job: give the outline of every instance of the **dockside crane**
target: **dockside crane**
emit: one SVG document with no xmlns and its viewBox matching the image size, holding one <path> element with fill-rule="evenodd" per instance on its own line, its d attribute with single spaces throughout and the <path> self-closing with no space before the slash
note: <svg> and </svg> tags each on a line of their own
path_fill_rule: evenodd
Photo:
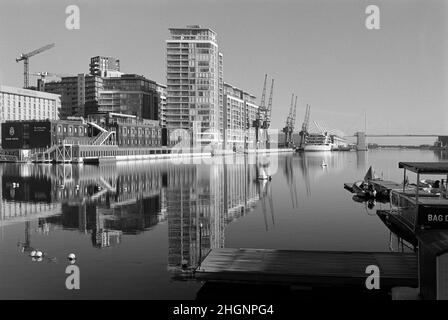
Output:
<svg viewBox="0 0 448 320">
<path fill-rule="evenodd" d="M 266 110 L 265 104 L 266 88 L 267 78 L 267 74 L 265 74 L 262 96 L 260 106 L 259 106 L 256 119 L 253 121 L 253 125 L 252 125 L 255 129 L 256 140 L 257 146 L 258 148 L 259 138 L 259 128 L 261 128 L 263 124 L 262 121 L 262 115 L 264 119 L 265 110 Z M 263 116 L 262 114 L 263 111 Z"/>
<path fill-rule="evenodd" d="M 28 53 L 22 53 L 16 60 L 17 63 L 21 61 L 25 62 L 24 63 L 24 87 L 25 89 L 29 87 L 29 58 L 43 52 L 48 50 L 54 47 L 55 45 L 56 44 L 52 43 L 35 50 Z"/>
<path fill-rule="evenodd" d="M 292 133 L 295 128 L 296 117 L 297 103 L 297 95 L 295 98 L 295 102 L 292 116 L 291 121 Z"/>
<path fill-rule="evenodd" d="M 308 134 L 309 127 L 310 113 L 310 108 L 311 106 L 307 104 L 306 107 L 305 115 L 304 120 L 302 124 L 302 128 L 300 132 L 299 133 L 300 137 L 299 148 L 301 149 L 303 148 L 305 143 L 306 137 Z"/>
<path fill-rule="evenodd" d="M 274 79 L 272 79 L 271 84 L 269 99 L 269 101 L 265 111 L 263 124 L 262 127 L 264 129 L 269 129 L 271 121 L 272 107 L 273 95 L 274 83 Z"/>
<path fill-rule="evenodd" d="M 285 127 L 284 126 L 283 131 L 285 134 L 285 143 L 287 147 L 291 147 L 293 143 L 293 138 L 292 140 L 295 124 L 296 115 L 297 101 L 297 95 L 295 98 L 295 103 L 294 100 L 294 94 L 292 94 L 292 96 L 290 108 Z"/>
</svg>

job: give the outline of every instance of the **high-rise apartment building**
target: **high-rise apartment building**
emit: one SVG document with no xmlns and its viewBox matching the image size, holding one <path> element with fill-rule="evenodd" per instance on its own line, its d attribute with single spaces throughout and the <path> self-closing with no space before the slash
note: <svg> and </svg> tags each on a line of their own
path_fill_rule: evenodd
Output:
<svg viewBox="0 0 448 320">
<path fill-rule="evenodd" d="M 91 58 L 89 67 L 91 76 L 92 75 L 103 77 L 106 77 L 116 75 L 120 70 L 120 60 L 113 57 L 97 56 Z"/>
<path fill-rule="evenodd" d="M 253 128 L 252 124 L 257 118 L 259 110 L 259 107 L 256 103 L 256 96 L 253 95 L 225 82 L 223 87 L 224 97 L 223 115 L 224 139 L 226 148 L 235 148 L 239 149 L 244 147 L 246 141 L 246 148 L 255 148 L 256 143 L 255 128 Z"/>
<path fill-rule="evenodd" d="M 222 108 L 223 86 L 222 71 L 223 58 L 219 51 L 216 33 L 210 29 L 195 25 L 182 28 L 170 28 L 171 39 L 167 40 L 167 92 L 166 125 L 168 129 L 192 129 L 199 126 L 201 129 L 194 138 L 201 143 L 212 143 L 217 144 L 222 142 L 222 132 L 220 122 Z"/>
<path fill-rule="evenodd" d="M 49 82 L 45 84 L 45 91 L 61 95 L 61 118 L 65 118 L 69 116 L 84 116 L 91 111 L 88 110 L 95 110 L 98 104 L 100 91 L 103 85 L 103 80 L 101 77 L 97 76 L 83 74 L 79 74 L 76 76 L 62 77 L 60 81 Z"/>
<path fill-rule="evenodd" d="M 166 126 L 166 101 L 167 89 L 166 85 L 161 84 L 157 82 L 157 91 L 159 95 L 159 120 L 160 126 L 165 128 Z"/>
</svg>

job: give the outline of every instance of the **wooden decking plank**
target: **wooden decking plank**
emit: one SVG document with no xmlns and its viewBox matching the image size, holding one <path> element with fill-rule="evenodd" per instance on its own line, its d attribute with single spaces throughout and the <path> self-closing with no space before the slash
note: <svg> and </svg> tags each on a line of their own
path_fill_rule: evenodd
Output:
<svg viewBox="0 0 448 320">
<path fill-rule="evenodd" d="M 368 265 L 377 265 L 380 269 L 382 283 L 400 285 L 417 285 L 417 259 L 414 253 L 378 253 L 356 252 L 306 251 L 277 250 L 267 249 L 227 249 L 212 249 L 195 273 L 196 279 L 222 281 L 263 282 L 300 283 L 332 283 L 361 284 L 363 279 L 367 277 L 365 270 Z"/>
</svg>

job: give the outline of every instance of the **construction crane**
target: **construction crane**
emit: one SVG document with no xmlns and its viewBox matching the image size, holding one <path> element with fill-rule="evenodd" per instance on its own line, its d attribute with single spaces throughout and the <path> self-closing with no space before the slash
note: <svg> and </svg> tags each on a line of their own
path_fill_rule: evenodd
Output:
<svg viewBox="0 0 448 320">
<path fill-rule="evenodd" d="M 303 148 L 305 143 L 306 137 L 308 134 L 309 125 L 310 115 L 310 108 L 311 106 L 307 104 L 306 107 L 305 115 L 304 120 L 302 124 L 302 128 L 300 132 L 299 133 L 300 137 L 299 148 L 301 149 Z"/>
<path fill-rule="evenodd" d="M 288 147 L 292 146 L 293 142 L 292 138 L 295 125 L 296 112 L 297 104 L 297 95 L 295 98 L 295 104 L 294 101 L 294 94 L 292 94 L 292 96 L 290 108 L 288 116 L 286 122 L 286 126 L 282 129 L 285 134 L 285 143 L 287 147 Z"/>
<path fill-rule="evenodd" d="M 23 53 L 19 56 L 21 57 L 16 58 L 16 62 L 24 61 L 24 87 L 25 89 L 29 87 L 29 58 L 43 52 L 48 50 L 54 47 L 55 45 L 56 44 L 52 43 L 28 53 Z"/>
</svg>

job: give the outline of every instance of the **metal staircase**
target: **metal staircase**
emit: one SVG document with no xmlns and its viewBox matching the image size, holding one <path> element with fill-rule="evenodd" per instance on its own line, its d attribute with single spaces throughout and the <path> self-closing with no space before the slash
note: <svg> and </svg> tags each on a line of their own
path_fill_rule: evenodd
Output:
<svg viewBox="0 0 448 320">
<path fill-rule="evenodd" d="M 115 131 L 102 131 L 100 135 L 96 136 L 92 143 L 92 145 L 102 145 L 113 135 L 115 135 Z"/>
</svg>

